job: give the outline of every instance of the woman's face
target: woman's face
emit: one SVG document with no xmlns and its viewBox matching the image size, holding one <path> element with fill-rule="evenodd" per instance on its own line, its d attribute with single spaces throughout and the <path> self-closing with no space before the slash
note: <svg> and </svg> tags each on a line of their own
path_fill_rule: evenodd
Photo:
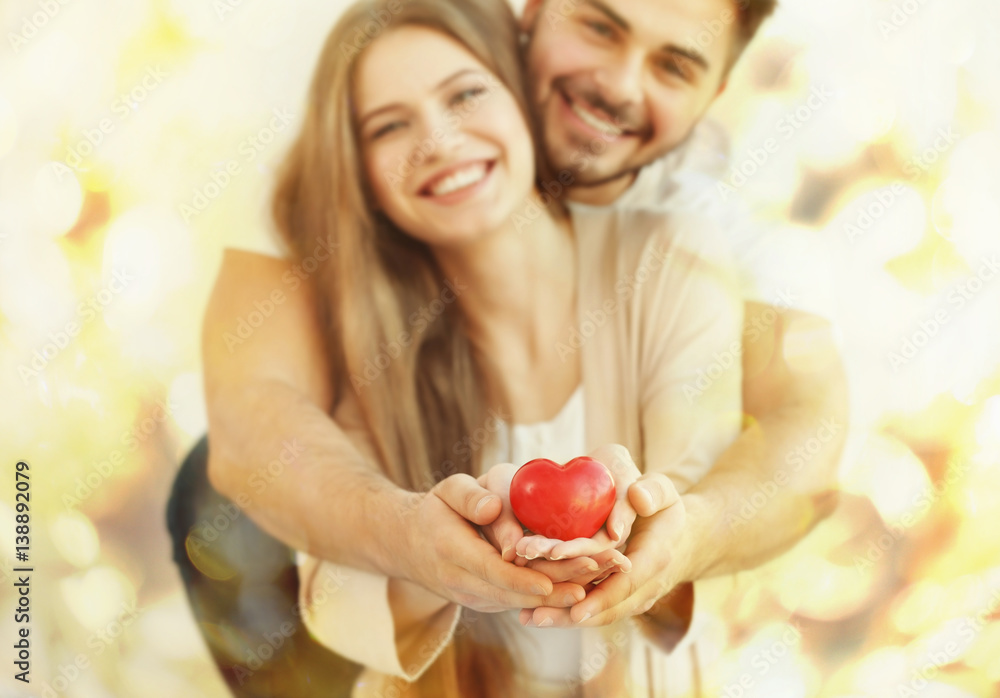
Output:
<svg viewBox="0 0 1000 698">
<path fill-rule="evenodd" d="M 461 245 L 476 240 L 506 223 L 523 205 L 534 185 L 535 167 L 531 135 L 515 99 L 505 86 L 458 42 L 434 30 L 409 25 L 389 32 L 372 43 L 359 58 L 354 96 L 364 168 L 379 207 L 402 230 L 433 247 Z"/>
</svg>

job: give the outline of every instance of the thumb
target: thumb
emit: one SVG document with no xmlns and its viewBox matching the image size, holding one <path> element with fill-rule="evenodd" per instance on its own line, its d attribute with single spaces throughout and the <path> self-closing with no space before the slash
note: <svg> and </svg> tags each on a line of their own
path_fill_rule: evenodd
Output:
<svg viewBox="0 0 1000 698">
<path fill-rule="evenodd" d="M 500 498 L 480 485 L 477 480 L 466 474 L 457 474 L 447 478 L 439 483 L 432 491 L 453 510 L 462 517 L 475 524 L 481 526 L 490 524 L 499 516 L 502 506 Z"/>
<path fill-rule="evenodd" d="M 675 486 L 667 476 L 661 473 L 645 473 L 629 487 L 628 495 L 629 500 L 635 510 L 640 516 L 647 517 L 667 508 L 678 502 L 680 498 Z"/>
</svg>

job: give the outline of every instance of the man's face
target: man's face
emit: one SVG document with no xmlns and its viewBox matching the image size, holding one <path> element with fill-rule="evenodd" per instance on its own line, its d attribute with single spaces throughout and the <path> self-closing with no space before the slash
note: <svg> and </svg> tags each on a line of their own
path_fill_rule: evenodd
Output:
<svg viewBox="0 0 1000 698">
<path fill-rule="evenodd" d="M 631 182 L 636 171 L 675 148 L 685 139 L 721 89 L 737 29 L 736 4 L 733 0 L 528 0 L 522 23 L 530 35 L 527 60 L 531 77 L 533 102 L 542 125 L 549 162 L 556 172 L 570 171 L 576 186 L 607 190 L 617 197 Z"/>
</svg>

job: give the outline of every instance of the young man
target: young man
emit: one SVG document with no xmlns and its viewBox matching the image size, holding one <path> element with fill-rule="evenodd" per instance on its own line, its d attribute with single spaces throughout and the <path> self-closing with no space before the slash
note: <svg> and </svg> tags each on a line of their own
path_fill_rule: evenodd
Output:
<svg viewBox="0 0 1000 698">
<path fill-rule="evenodd" d="M 404 493 L 366 467 L 341 428 L 329 418 L 331 396 L 322 347 L 306 285 L 309 263 L 289 272 L 280 262 L 255 255 L 228 253 L 206 315 L 203 341 L 211 443 L 209 474 L 216 489 L 238 502 L 261 527 L 292 547 L 351 567 L 414 580 L 444 597 L 474 607 L 535 607 L 532 623 L 599 625 L 642 612 L 675 587 L 710 575 L 746 569 L 788 548 L 833 509 L 836 467 L 846 424 L 845 380 L 828 324 L 818 317 L 779 304 L 762 278 L 748 282 L 744 341 L 728 361 L 743 361 L 745 410 L 750 424 L 704 479 L 681 497 L 680 512 L 659 480 L 644 478 L 630 488 L 630 500 L 639 515 L 634 530 L 672 509 L 674 562 L 669 569 L 649 569 L 636 560 L 632 574 L 612 577 L 571 609 L 545 605 L 552 585 L 531 570 L 508 564 L 497 554 L 484 556 L 475 524 L 486 527 L 499 517 L 500 502 L 466 476 L 450 476 L 425 494 Z M 731 67 L 774 5 L 774 0 L 614 0 L 529 0 L 522 16 L 535 103 L 553 172 L 548 188 L 564 188 L 570 201 L 591 206 L 690 206 L 726 210 L 702 164 L 719 154 L 700 120 L 724 86 Z M 271 316 L 234 350 L 227 333 L 260 302 L 271 303 Z M 407 510 L 417 515 L 401 518 L 398 541 L 378 541 L 367 534 L 369 517 Z M 754 234 L 744 227 L 730 230 L 738 257 L 752 267 Z M 415 559 L 436 556 L 442 573 L 432 579 L 414 577 Z M 724 359 L 705 357 L 706 375 L 726 368 Z M 746 497 L 761 490 L 768 495 L 763 505 L 748 507 Z M 802 456 L 803 443 L 821 444 Z M 275 289 L 292 290 L 275 300 Z"/>
</svg>

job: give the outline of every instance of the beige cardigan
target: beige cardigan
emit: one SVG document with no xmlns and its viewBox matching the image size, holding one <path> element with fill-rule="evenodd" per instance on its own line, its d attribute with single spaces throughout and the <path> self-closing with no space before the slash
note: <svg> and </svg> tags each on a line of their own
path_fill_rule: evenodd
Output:
<svg viewBox="0 0 1000 698">
<path fill-rule="evenodd" d="M 641 471 L 659 470 L 669 475 L 682 493 L 701 478 L 737 434 L 740 422 L 740 345 L 743 305 L 724 241 L 705 219 L 666 217 L 662 212 L 574 207 L 573 216 L 577 244 L 579 320 L 578 333 L 560 352 L 581 351 L 588 450 L 610 443 L 626 445 Z M 369 668 L 355 686 L 355 696 L 396 695 L 388 687 L 394 676 L 414 681 L 435 661 L 461 627 L 461 607 L 451 604 L 427 620 L 416 636 L 396 639 L 387 596 L 388 578 L 337 565 L 299 552 L 300 594 L 304 620 L 314 636 L 334 651 Z M 611 626 L 584 630 L 583 695 L 596 698 L 686 695 L 696 682 L 689 657 L 669 657 L 644 637 L 635 618 Z"/>
</svg>

